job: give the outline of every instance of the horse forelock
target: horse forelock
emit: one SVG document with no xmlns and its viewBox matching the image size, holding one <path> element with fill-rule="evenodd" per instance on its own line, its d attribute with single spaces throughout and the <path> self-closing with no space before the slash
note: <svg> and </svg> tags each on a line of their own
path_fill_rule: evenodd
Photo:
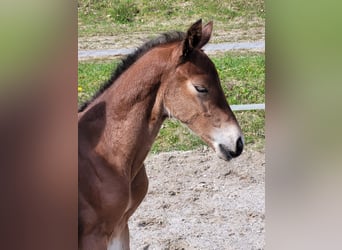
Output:
<svg viewBox="0 0 342 250">
<path fill-rule="evenodd" d="M 123 58 L 119 64 L 116 68 L 112 73 L 111 77 L 104 83 L 91 99 L 85 102 L 78 110 L 78 112 L 84 111 L 92 101 L 93 101 L 98 97 L 112 85 L 116 82 L 115 81 L 141 57 L 149 51 L 154 48 L 158 46 L 167 44 L 175 42 L 179 42 L 184 40 L 186 36 L 186 33 L 178 31 L 171 32 L 165 33 L 160 36 L 147 42 L 138 48 L 132 53 Z"/>
</svg>

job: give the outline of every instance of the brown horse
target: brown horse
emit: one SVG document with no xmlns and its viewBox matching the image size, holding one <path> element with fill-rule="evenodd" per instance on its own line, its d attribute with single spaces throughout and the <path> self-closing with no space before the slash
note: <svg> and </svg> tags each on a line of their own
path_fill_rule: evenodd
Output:
<svg viewBox="0 0 342 250">
<path fill-rule="evenodd" d="M 79 111 L 79 250 L 129 249 L 129 234 L 127 222 L 147 193 L 148 181 L 143 163 L 164 120 L 169 117 L 173 117 L 185 124 L 214 149 L 219 157 L 228 160 L 241 154 L 243 147 L 243 136 L 238 123 L 225 98 L 215 66 L 201 48 L 209 41 L 212 31 L 212 21 L 203 27 L 200 19 L 191 26 L 187 32 L 171 32 L 147 43 L 125 59 L 93 100 L 85 104 Z"/>
</svg>

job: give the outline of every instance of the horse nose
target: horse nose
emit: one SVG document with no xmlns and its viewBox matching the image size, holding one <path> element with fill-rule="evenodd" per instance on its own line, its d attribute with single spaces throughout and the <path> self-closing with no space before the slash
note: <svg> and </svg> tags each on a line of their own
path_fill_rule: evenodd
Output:
<svg viewBox="0 0 342 250">
<path fill-rule="evenodd" d="M 236 149 L 235 153 L 233 157 L 237 157 L 238 156 L 242 153 L 244 145 L 243 144 L 242 138 L 240 137 L 239 137 L 236 143 Z"/>
</svg>

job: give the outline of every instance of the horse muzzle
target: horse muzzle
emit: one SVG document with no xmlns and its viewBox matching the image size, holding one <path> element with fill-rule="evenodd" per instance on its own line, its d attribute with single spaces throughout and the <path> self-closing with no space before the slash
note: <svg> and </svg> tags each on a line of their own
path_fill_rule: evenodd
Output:
<svg viewBox="0 0 342 250">
<path fill-rule="evenodd" d="M 213 148 L 218 156 L 220 158 L 227 161 L 231 160 L 233 158 L 237 157 L 242 153 L 244 146 L 244 140 L 243 135 L 239 126 L 235 125 L 236 126 L 226 126 L 222 128 L 213 130 L 211 134 Z"/>
<path fill-rule="evenodd" d="M 220 158 L 227 161 L 231 160 L 233 158 L 237 157 L 242 153 L 244 145 L 242 137 L 239 137 L 237 141 L 236 140 L 236 145 L 234 150 L 230 149 L 232 148 L 224 144 L 216 144 L 214 147 L 217 154 L 219 158 Z"/>
</svg>

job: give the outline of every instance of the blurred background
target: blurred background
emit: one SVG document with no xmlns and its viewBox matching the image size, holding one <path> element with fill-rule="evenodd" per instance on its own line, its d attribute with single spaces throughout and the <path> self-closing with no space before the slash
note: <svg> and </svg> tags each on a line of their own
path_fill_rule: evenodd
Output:
<svg viewBox="0 0 342 250">
<path fill-rule="evenodd" d="M 134 33 L 134 27 L 140 27 L 147 36 L 171 29 L 182 29 L 201 16 L 206 22 L 214 18 L 209 5 L 202 4 L 202 8 L 187 1 L 177 6 L 178 2 L 156 1 L 140 2 L 130 1 L 114 4 L 108 11 L 104 1 L 2 1 L 0 3 L 0 85 L 1 181 L 2 214 L 1 241 L 3 249 L 76 249 L 77 229 L 77 120 L 76 112 L 79 99 L 78 59 L 77 49 L 93 49 L 89 37 L 119 34 Z M 236 29 L 243 30 L 250 21 L 256 30 L 252 40 L 263 39 L 263 34 L 259 33 L 261 21 L 266 17 L 266 231 L 266 249 L 339 249 L 341 245 L 341 158 L 341 60 L 341 2 L 329 1 L 266 1 L 265 5 L 257 1 L 241 1 L 246 8 L 242 10 L 231 1 L 220 1 L 224 7 L 220 8 L 219 16 L 227 18 L 215 20 L 214 42 L 230 41 L 230 32 Z M 237 41 L 249 40 L 250 29 L 246 28 L 245 33 L 237 33 Z M 146 16 L 147 10 L 155 13 L 155 20 Z M 175 16 L 179 11 L 185 14 L 180 18 Z M 227 33 L 220 37 L 220 31 Z M 122 16 L 127 9 L 132 10 Z"/>
</svg>

